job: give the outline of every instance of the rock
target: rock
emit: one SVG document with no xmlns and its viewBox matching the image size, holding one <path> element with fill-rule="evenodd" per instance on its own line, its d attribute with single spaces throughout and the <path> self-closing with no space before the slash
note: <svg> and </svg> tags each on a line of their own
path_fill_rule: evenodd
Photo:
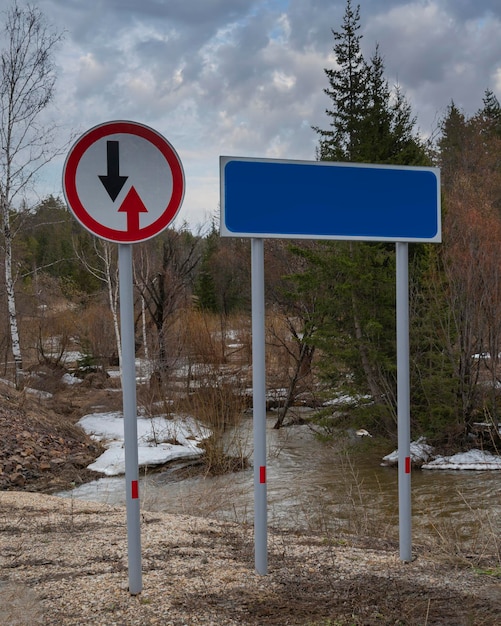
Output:
<svg viewBox="0 0 501 626">
<path fill-rule="evenodd" d="M 28 456 L 26 456 L 24 460 L 24 467 L 31 470 L 35 468 L 37 465 L 37 459 L 32 455 Z"/>
<path fill-rule="evenodd" d="M 91 462 L 89 455 L 78 453 L 76 454 L 70 455 L 67 460 L 70 463 L 77 467 L 87 467 Z"/>
<path fill-rule="evenodd" d="M 26 481 L 24 476 L 20 473 L 15 473 L 10 475 L 10 482 L 15 486 L 20 487 L 24 486 Z"/>
<path fill-rule="evenodd" d="M 59 457 L 57 458 L 52 458 L 50 462 L 51 467 L 64 465 L 66 463 L 66 459 Z"/>
<path fill-rule="evenodd" d="M 0 490 L 51 490 L 51 481 L 56 480 L 58 488 L 69 485 L 76 480 L 76 476 L 85 481 L 91 480 L 95 475 L 86 468 L 101 452 L 101 447 L 89 437 L 78 432 L 73 432 L 71 424 L 66 425 L 61 419 L 61 413 L 56 414 L 40 405 L 33 406 L 20 395 L 18 402 L 4 396 L 0 404 L 0 430 L 3 434 L 0 438 Z"/>
</svg>

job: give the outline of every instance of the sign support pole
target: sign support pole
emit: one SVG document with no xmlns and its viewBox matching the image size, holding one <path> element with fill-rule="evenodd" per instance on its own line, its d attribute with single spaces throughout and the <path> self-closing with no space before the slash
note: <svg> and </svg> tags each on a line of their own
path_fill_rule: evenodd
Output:
<svg viewBox="0 0 501 626">
<path fill-rule="evenodd" d="M 132 244 L 119 244 L 119 286 L 121 330 L 122 360 L 121 364 L 124 425 L 125 455 L 126 504 L 128 549 L 129 581 L 129 592 L 133 595 L 139 594 L 142 590 L 141 554 L 140 519 L 140 506 L 138 482 L 139 475 L 138 464 L 136 387 L 133 292 L 132 255 Z"/>
<path fill-rule="evenodd" d="M 396 304 L 397 326 L 397 394 L 398 416 L 398 477 L 400 560 L 407 562 L 412 561 L 412 548 L 411 527 L 412 523 L 411 502 L 411 469 L 410 446 L 410 374 L 409 361 L 410 357 L 409 340 L 409 288 L 408 265 L 408 243 L 396 242 Z"/>
<path fill-rule="evenodd" d="M 265 309 L 264 286 L 264 246 L 263 239 L 253 238 L 251 242 L 252 304 L 252 361 L 253 383 L 253 422 L 254 444 L 254 524 L 255 546 L 255 568 L 258 574 L 267 575 L 267 495 L 266 472 L 266 388 L 265 365 Z"/>
</svg>

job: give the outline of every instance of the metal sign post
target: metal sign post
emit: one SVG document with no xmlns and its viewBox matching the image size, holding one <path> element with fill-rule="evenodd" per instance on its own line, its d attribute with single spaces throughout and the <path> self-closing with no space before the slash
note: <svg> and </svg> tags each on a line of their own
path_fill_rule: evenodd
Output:
<svg viewBox="0 0 501 626">
<path fill-rule="evenodd" d="M 396 294 L 397 346 L 397 408 L 398 430 L 398 482 L 399 504 L 399 531 L 400 559 L 409 563 L 412 559 L 412 536 L 411 485 L 410 430 L 410 378 L 409 361 L 410 357 L 409 338 L 409 294 L 408 261 L 408 243 L 397 242 L 396 247 Z"/>
<path fill-rule="evenodd" d="M 252 285 L 252 361 L 253 383 L 253 422 L 254 444 L 254 524 L 255 546 L 255 567 L 257 572 L 263 575 L 267 573 L 267 494 L 266 471 L 266 401 L 265 360 L 265 309 L 264 286 L 264 245 L 262 239 L 251 239 Z"/>
<path fill-rule="evenodd" d="M 137 412 L 135 358 L 133 284 L 132 257 L 132 246 L 128 244 L 119 244 L 119 283 L 122 362 L 122 384 L 124 427 L 126 503 L 128 548 L 129 578 L 129 592 L 133 595 L 139 594 L 142 589 L 141 554 L 140 519 L 140 506 L 138 482 L 139 477 L 137 435 Z"/>
<path fill-rule="evenodd" d="M 114 121 L 96 126 L 85 133 L 76 141 L 67 156 L 63 171 L 63 190 L 69 207 L 78 221 L 91 233 L 103 239 L 119 244 L 119 286 L 122 359 L 121 363 L 124 425 L 126 501 L 129 571 L 129 592 L 134 595 L 142 591 L 138 453 L 137 436 L 137 414 L 132 256 L 132 245 L 154 237 L 170 225 L 179 211 L 184 195 L 184 171 L 179 157 L 169 142 L 156 131 L 144 125 L 128 121 Z"/>
</svg>

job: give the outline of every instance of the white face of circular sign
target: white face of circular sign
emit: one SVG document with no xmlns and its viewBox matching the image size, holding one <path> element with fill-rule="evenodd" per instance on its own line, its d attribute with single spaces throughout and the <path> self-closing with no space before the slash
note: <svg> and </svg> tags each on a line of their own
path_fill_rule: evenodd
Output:
<svg viewBox="0 0 501 626">
<path fill-rule="evenodd" d="M 132 243 L 145 240 L 155 235 L 168 226 L 179 210 L 184 194 L 184 174 L 180 160 L 171 145 L 160 135 L 148 127 L 131 122 L 111 122 L 91 129 L 76 142 L 67 158 L 63 174 L 63 187 L 68 205 L 80 223 L 94 234 L 111 241 Z"/>
<path fill-rule="evenodd" d="M 133 186 L 147 209 L 139 215 L 140 228 L 145 228 L 160 218 L 172 196 L 172 174 L 165 166 L 165 160 L 162 154 L 150 143 L 141 137 L 128 134 L 114 134 L 98 140 L 83 155 L 76 169 L 76 188 L 80 199 L 90 216 L 106 227 L 120 231 L 127 231 L 128 212 L 118 210 Z M 111 198 L 99 176 L 108 175 L 107 148 L 110 141 L 119 143 L 119 176 L 127 179 L 115 200 Z"/>
</svg>

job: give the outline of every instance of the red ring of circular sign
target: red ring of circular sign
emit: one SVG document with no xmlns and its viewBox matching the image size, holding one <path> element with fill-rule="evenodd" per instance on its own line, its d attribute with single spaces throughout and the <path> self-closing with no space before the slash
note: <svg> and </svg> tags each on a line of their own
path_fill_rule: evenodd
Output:
<svg viewBox="0 0 501 626">
<path fill-rule="evenodd" d="M 121 243 L 137 243 L 155 236 L 167 227 L 175 217 L 183 201 L 185 184 L 183 167 L 177 153 L 168 141 L 161 135 L 149 127 L 131 121 L 116 121 L 102 124 L 91 129 L 82 135 L 76 142 L 68 154 L 63 171 L 63 190 L 68 204 L 76 218 L 84 227 L 92 233 L 106 240 Z M 165 158 L 172 174 L 173 187 L 171 197 L 164 211 L 159 218 L 146 227 L 132 233 L 107 227 L 96 220 L 88 213 L 80 200 L 76 186 L 76 173 L 79 162 L 89 147 L 97 141 L 107 136 L 118 133 L 136 135 L 146 140 L 155 146 Z"/>
</svg>

